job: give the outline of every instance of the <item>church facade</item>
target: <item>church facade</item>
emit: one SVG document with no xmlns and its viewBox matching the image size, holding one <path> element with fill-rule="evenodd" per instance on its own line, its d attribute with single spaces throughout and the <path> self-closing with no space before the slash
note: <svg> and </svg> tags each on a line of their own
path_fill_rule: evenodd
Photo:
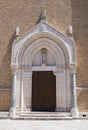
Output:
<svg viewBox="0 0 88 130">
<path fill-rule="evenodd" d="M 77 40 L 78 33 L 76 32 L 78 28 L 77 26 L 79 22 L 76 15 L 73 21 L 73 7 L 76 8 L 77 4 L 70 0 L 67 1 L 66 3 L 62 1 L 60 2 L 57 0 L 52 3 L 48 3 L 48 1 L 38 1 L 40 5 L 34 1 L 29 0 L 31 1 L 21 2 L 19 6 L 16 1 L 15 3 L 9 3 L 5 8 L 5 4 L 3 1 L 2 4 L 6 10 L 14 9 L 21 10 L 25 13 L 28 12 L 28 8 L 33 10 L 34 6 L 38 8 L 37 12 L 39 16 L 35 15 L 34 19 L 32 15 L 36 14 L 36 12 L 29 12 L 29 15 L 22 14 L 22 16 L 20 11 L 17 18 L 17 12 L 14 17 L 11 17 L 12 20 L 15 19 L 15 22 L 11 21 L 8 26 L 14 23 L 14 27 L 16 27 L 16 31 L 13 29 L 11 29 L 11 33 L 6 36 L 6 41 L 9 42 L 7 48 L 7 52 L 2 50 L 1 46 L 1 68 L 0 75 L 1 77 L 0 82 L 1 86 L 0 89 L 1 97 L 0 102 L 1 100 L 0 109 L 2 111 L 8 111 L 10 117 L 15 118 L 24 118 L 29 117 L 33 114 L 36 115 L 36 113 L 42 115 L 39 113 L 51 113 L 51 118 L 54 113 L 59 117 L 63 116 L 66 117 L 71 117 L 76 118 L 82 115 L 88 115 L 88 83 L 87 68 L 84 67 L 87 65 L 87 55 L 86 51 L 88 50 L 86 36 L 81 39 L 81 35 Z M 28 20 L 30 16 L 33 21 L 30 23 L 37 22 L 33 25 L 29 24 L 29 29 L 27 32 L 24 28 L 26 27 L 26 23 L 22 23 L 18 22 L 23 16 L 23 21 Z M 20 25 L 24 25 L 23 28 L 23 33 L 24 34 L 20 35 L 21 32 Z M 59 5 L 62 12 L 58 13 L 57 15 L 58 7 Z M 49 6 L 53 7 L 52 8 L 52 13 L 47 13 L 50 12 Z M 66 17 L 66 21 L 65 21 L 65 11 L 69 14 Z M 26 2 L 32 6 L 25 7 Z M 81 43 L 83 39 L 85 41 L 84 46 Z M 55 24 L 59 22 L 58 15 L 60 18 L 60 24 Z M 83 20 L 78 13 L 78 18 Z M 86 21 L 84 19 L 84 25 L 86 25 Z M 83 32 L 83 28 L 80 31 L 81 34 Z M 62 13 L 64 16 L 60 16 L 60 13 Z M 12 37 L 11 35 L 12 31 L 14 32 Z M 3 42 L 4 37 L 1 38 L 2 42 Z M 16 3 L 19 8 L 15 7 Z M 0 19 L 4 22 L 4 18 Z M 5 33 L 3 30 L 4 26 L 1 30 Z M 87 34 L 88 30 L 85 30 Z M 9 12 L 10 16 L 12 14 Z M 52 19 L 52 14 L 54 16 Z M 8 31 L 10 32 L 10 27 Z M 21 9 L 24 7 L 24 10 Z M 0 13 L 3 14 L 3 11 Z M 7 21 L 5 24 L 9 22 Z M 82 4 L 84 3 L 79 3 Z"/>
</svg>

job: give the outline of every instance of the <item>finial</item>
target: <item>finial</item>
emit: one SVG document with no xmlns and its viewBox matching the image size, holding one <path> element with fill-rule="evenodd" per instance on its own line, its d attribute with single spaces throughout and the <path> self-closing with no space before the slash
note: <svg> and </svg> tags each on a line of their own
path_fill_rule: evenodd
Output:
<svg viewBox="0 0 88 130">
<path fill-rule="evenodd" d="M 46 21 L 46 10 L 42 10 L 40 17 L 40 21 Z"/>
<path fill-rule="evenodd" d="M 73 35 L 73 29 L 71 25 L 69 25 L 68 28 L 68 35 L 71 35 L 69 36 Z"/>
<path fill-rule="evenodd" d="M 19 36 L 19 29 L 20 31 L 19 27 L 16 27 L 16 36 Z"/>
</svg>

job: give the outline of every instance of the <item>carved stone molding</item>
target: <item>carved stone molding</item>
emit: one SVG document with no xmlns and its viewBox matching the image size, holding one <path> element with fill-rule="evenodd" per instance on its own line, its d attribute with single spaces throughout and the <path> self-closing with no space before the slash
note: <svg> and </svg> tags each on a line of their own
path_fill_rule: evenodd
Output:
<svg viewBox="0 0 88 130">
<path fill-rule="evenodd" d="M 65 65 L 58 65 L 56 66 L 57 70 L 64 70 L 65 69 Z"/>
<path fill-rule="evenodd" d="M 71 73 L 74 74 L 72 73 L 76 73 L 76 69 L 77 65 L 75 64 L 69 64 L 69 68 Z"/>
<path fill-rule="evenodd" d="M 15 66 L 12 66 L 12 74 L 17 74 L 18 73 L 18 69 L 17 65 L 13 65 Z"/>
<path fill-rule="evenodd" d="M 32 66 L 30 65 L 22 65 L 21 68 L 22 70 L 27 71 L 31 71 L 32 70 Z"/>
<path fill-rule="evenodd" d="M 40 15 L 40 22 L 42 22 L 46 21 L 46 10 L 42 10 L 41 14 Z"/>
</svg>

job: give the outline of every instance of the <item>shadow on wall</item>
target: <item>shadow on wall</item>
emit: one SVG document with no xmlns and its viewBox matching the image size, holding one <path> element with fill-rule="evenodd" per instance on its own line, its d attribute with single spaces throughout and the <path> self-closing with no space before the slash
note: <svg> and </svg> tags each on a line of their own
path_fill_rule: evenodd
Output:
<svg viewBox="0 0 88 130">
<path fill-rule="evenodd" d="M 10 87 L 11 85 L 11 67 L 10 69 L 11 61 L 11 56 L 12 44 L 16 35 L 15 32 L 14 33 L 11 38 L 8 44 L 6 53 L 2 61 L 2 63 L 0 67 L 0 87 Z"/>
<path fill-rule="evenodd" d="M 72 4 L 72 22 L 73 26 L 72 24 L 74 31 L 73 29 L 74 33 L 74 37 L 76 42 L 76 52 L 77 68 L 77 86 L 80 87 L 81 87 L 81 86 L 86 88 L 88 85 L 88 0 L 71 0 Z M 77 99 L 79 111 L 84 112 L 88 112 L 88 90 L 82 90 L 78 89 L 77 92 Z"/>
<path fill-rule="evenodd" d="M 72 22 L 73 26 L 72 24 L 74 31 L 73 29 L 74 33 L 74 37 L 76 42 L 76 52 L 77 68 L 77 86 L 88 86 L 88 0 L 71 0 L 72 4 Z"/>
<path fill-rule="evenodd" d="M 88 0 L 83 1 L 85 0 L 71 0 L 72 6 L 72 22 L 74 30 L 74 35 L 76 40 L 79 39 L 80 39 L 85 35 L 88 37 L 87 34 L 88 36 L 88 33 L 85 32 L 86 30 L 88 32 Z"/>
</svg>

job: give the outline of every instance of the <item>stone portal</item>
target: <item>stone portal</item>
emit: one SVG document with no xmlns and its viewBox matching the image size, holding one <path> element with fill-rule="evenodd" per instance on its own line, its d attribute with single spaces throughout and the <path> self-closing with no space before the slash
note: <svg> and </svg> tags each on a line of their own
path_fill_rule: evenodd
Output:
<svg viewBox="0 0 88 130">
<path fill-rule="evenodd" d="M 75 44 L 73 39 L 69 38 L 46 23 L 42 22 L 38 24 L 23 36 L 22 37 L 15 40 L 12 46 L 12 56 L 11 60 L 12 78 L 12 105 L 10 111 L 11 117 L 17 117 L 15 116 L 21 117 L 22 113 L 26 113 L 28 117 L 32 111 L 53 111 L 61 113 L 64 112 L 64 116 L 66 111 L 67 112 L 71 113 L 71 116 L 77 117 L 78 113 L 77 105 L 76 100 L 76 71 L 75 50 Z"/>
</svg>

